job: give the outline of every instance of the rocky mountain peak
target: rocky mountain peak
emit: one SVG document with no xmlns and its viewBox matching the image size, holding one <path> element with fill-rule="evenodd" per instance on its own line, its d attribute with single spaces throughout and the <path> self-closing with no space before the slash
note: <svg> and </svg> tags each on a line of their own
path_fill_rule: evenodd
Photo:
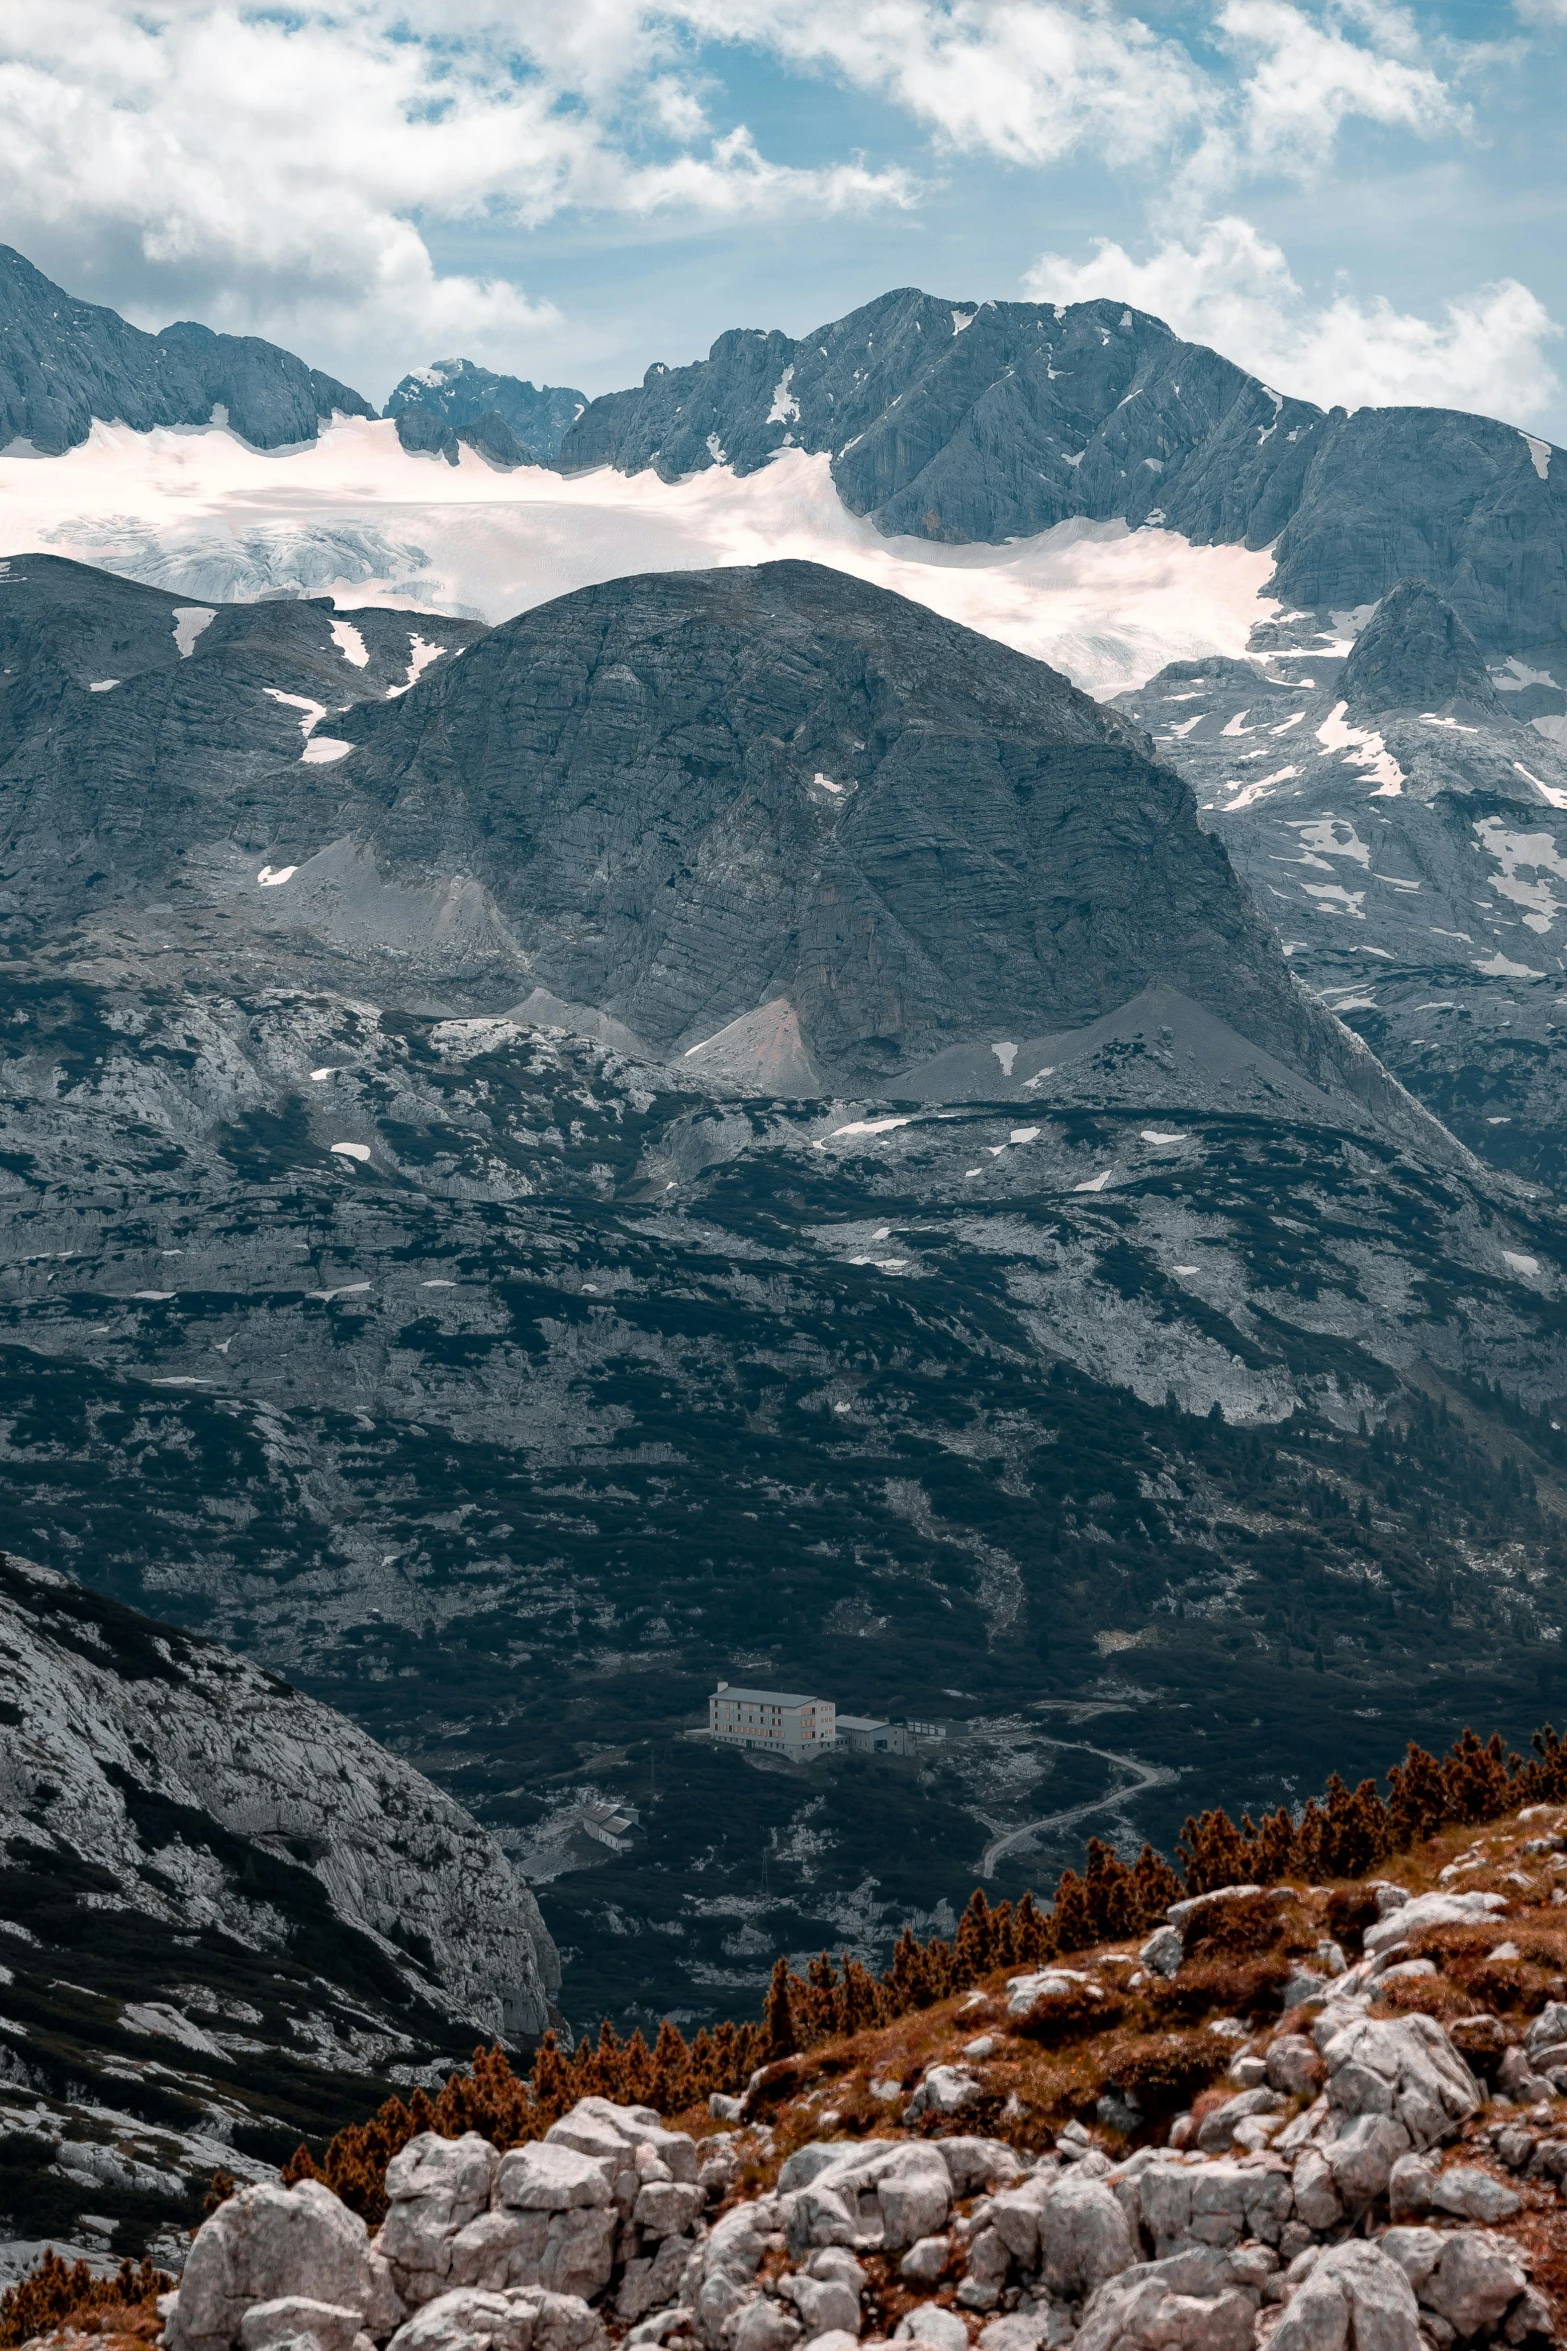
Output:
<svg viewBox="0 0 1567 2351">
<path fill-rule="evenodd" d="M 1446 600 L 1425 580 L 1404 578 L 1391 589 L 1357 639 L 1341 673 L 1340 688 L 1356 716 L 1399 710 L 1445 712 L 1455 704 L 1490 713 L 1498 709 L 1498 698 L 1474 634 Z"/>
</svg>

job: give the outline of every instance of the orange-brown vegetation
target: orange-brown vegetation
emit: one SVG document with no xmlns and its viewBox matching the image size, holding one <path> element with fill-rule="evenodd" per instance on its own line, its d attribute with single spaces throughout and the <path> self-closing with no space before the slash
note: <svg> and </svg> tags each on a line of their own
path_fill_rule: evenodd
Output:
<svg viewBox="0 0 1567 2351">
<path fill-rule="evenodd" d="M 112 2351 L 116 2343 L 136 2344 L 139 2351 L 160 2332 L 156 2297 L 172 2289 L 175 2280 L 143 2260 L 138 2266 L 124 2260 L 113 2277 L 96 2277 L 83 2260 L 67 2263 L 50 2248 L 31 2272 L 0 2296 L 0 2346 L 6 2351 L 36 2338 L 69 2329 L 77 2335 L 95 2337 L 95 2351 Z"/>
<path fill-rule="evenodd" d="M 696 2134 L 712 2130 L 707 2099 L 751 2087 L 746 2112 L 772 2123 L 770 2154 L 748 2164 L 741 2192 L 754 2192 L 794 2147 L 828 2129 L 853 2137 L 886 2125 L 931 2063 L 951 2060 L 975 2034 L 991 2035 L 982 2096 L 961 2123 L 1036 2147 L 1048 2130 L 1092 2115 L 1107 2090 L 1130 2094 L 1155 2133 L 1179 2110 L 1202 2114 L 1229 2094 L 1217 2086 L 1236 2045 L 1209 2021 L 1302 2030 L 1310 2014 L 1282 2014 L 1283 1985 L 1326 1937 L 1354 1956 L 1378 1906 L 1361 1881 L 1375 1871 L 1422 1891 L 1458 1868 L 1464 1887 L 1505 1891 L 1515 1916 L 1506 1929 L 1433 1929 L 1417 1945 L 1440 1972 L 1388 1983 L 1381 2008 L 1437 2015 L 1479 2070 L 1488 2071 L 1547 1999 L 1567 1996 L 1567 1917 L 1521 1823 L 1464 1847 L 1463 1833 L 1537 1805 L 1567 1805 L 1567 1745 L 1547 1727 L 1527 1760 L 1467 1730 L 1441 1760 L 1411 1746 L 1382 1797 L 1370 1779 L 1352 1791 L 1336 1776 L 1296 1821 L 1282 1809 L 1258 1824 L 1211 1811 L 1187 1820 L 1178 1848 L 1182 1877 L 1148 1846 L 1132 1866 L 1094 1839 L 1081 1872 L 1066 1870 L 1047 1911 L 1030 1895 L 994 1907 L 976 1890 L 951 1942 L 903 1934 L 879 1977 L 851 1956 L 820 1955 L 801 1977 L 777 1961 L 761 2020 L 704 2026 L 690 2042 L 666 2019 L 651 2049 L 639 2031 L 623 2042 L 608 2022 L 568 2054 L 547 2034 L 524 2077 L 499 2048 L 482 2050 L 433 2097 L 419 2089 L 336 2135 L 318 2156 L 302 2145 L 282 2172 L 285 2183 L 320 2177 L 374 2227 L 384 2215 L 386 2163 L 418 2133 L 478 2131 L 503 2149 L 534 2139 L 586 2094 L 647 2105 Z M 156 2273 L 126 2269 L 108 2287 L 51 2256 L 0 2302 L 0 2351 L 52 2328 L 151 2336 Z M 1179 1898 L 1243 1885 L 1299 1887 L 1293 1901 L 1270 1892 L 1201 1906 L 1183 1929 L 1184 1963 L 1171 1981 L 1144 1974 L 1128 1949 Z M 1567 2222 L 1560 2199 L 1530 2187 L 1516 2227 L 1546 2291 L 1567 2292 Z M 1060 1960 L 1116 1978 L 1059 1997 L 1020 2020 L 1007 2016 L 1006 1977 Z M 883 2280 L 889 2325 L 906 2296 L 895 2279 Z M 1510 1939 L 1518 1958 L 1495 1956 Z M 1467 2145 L 1463 2160 L 1491 2160 Z"/>
</svg>

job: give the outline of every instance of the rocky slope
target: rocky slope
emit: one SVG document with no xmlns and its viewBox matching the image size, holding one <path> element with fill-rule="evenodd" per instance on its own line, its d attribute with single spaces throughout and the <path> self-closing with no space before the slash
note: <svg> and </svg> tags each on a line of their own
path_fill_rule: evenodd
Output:
<svg viewBox="0 0 1567 2351">
<path fill-rule="evenodd" d="M 1224 844 L 1278 931 L 1294 970 L 1451 1129 L 1491 1162 L 1559 1186 L 1564 1099 L 1555 1019 L 1565 969 L 1559 919 L 1567 900 L 1567 764 L 1549 694 L 1520 665 L 1491 671 L 1459 615 L 1422 580 L 1395 586 L 1355 638 L 1298 624 L 1264 631 L 1253 659 L 1176 664 L 1120 703 L 1192 782 L 1203 822 Z"/>
<path fill-rule="evenodd" d="M 263 2177 L 300 2136 L 351 2116 L 381 2086 L 469 2052 L 477 2035 L 530 2047 L 549 2025 L 559 1963 L 531 1892 L 490 1838 L 453 1801 L 339 1715 L 215 1645 L 94 1596 L 58 1573 L 14 1558 L 0 1561 L 0 2233 L 0 2261 L 45 2237 L 133 2255 L 204 2189 L 216 2165 Z"/>
<path fill-rule="evenodd" d="M 953 302 L 902 288 L 798 339 L 741 329 L 720 336 L 706 362 L 650 368 L 640 388 L 594 400 L 560 446 L 561 468 L 608 464 L 676 479 L 722 463 L 744 474 L 789 446 L 829 453 L 840 497 L 885 532 L 958 543 L 1019 539 L 1076 519 L 1170 529 L 1197 543 L 1278 544 L 1270 592 L 1286 605 L 1325 614 L 1372 603 L 1404 576 L 1424 576 L 1450 597 L 1492 658 L 1567 649 L 1567 470 L 1550 446 L 1495 421 L 1438 409 L 1322 410 L 1267 387 L 1212 351 L 1181 341 L 1161 321 L 1112 301 L 1073 305 Z"/>
<path fill-rule="evenodd" d="M 774 2061 L 711 2111 L 673 2114 L 588 2096 L 541 2131 L 521 2105 L 504 2153 L 480 2133 L 415 2135 L 349 2190 L 372 2225 L 318 2181 L 244 2191 L 207 2221 L 162 2312 L 169 2351 L 369 2338 L 408 2351 L 496 2345 L 575 2351 L 619 2340 L 740 2351 L 892 2341 L 951 2351 L 1028 2351 L 1080 2343 L 1085 2351 L 1261 2351 L 1376 2344 L 1400 2351 L 1553 2343 L 1567 2274 L 1567 2029 L 1561 1808 L 1543 1804 L 1486 1828 L 1439 1831 L 1369 1881 L 1229 1886 L 1179 1899 L 1147 1939 L 1114 1937 L 1038 1967 L 982 1969 L 977 1987 Z"/>
<path fill-rule="evenodd" d="M 0 246 L 0 447 L 20 439 L 41 456 L 54 456 L 86 440 L 93 419 L 120 420 L 142 431 L 157 426 L 205 426 L 218 410 L 233 431 L 257 448 L 272 449 L 315 440 L 320 424 L 335 414 L 369 417 L 375 413 L 360 394 L 260 338 L 218 334 L 195 322 L 179 322 L 152 336 L 132 326 L 111 310 L 70 297 L 9 246 Z"/>
</svg>

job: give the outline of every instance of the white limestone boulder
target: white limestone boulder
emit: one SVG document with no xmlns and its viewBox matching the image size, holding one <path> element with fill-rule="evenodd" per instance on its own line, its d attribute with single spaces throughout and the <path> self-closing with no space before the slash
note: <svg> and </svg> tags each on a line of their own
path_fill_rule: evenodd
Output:
<svg viewBox="0 0 1567 2351">
<path fill-rule="evenodd" d="M 1099 2287 L 1086 2305 L 1073 2351 L 1252 2351 L 1260 2294 L 1250 2280 L 1242 2280 L 1225 2254 L 1212 2248 L 1194 2246 L 1160 2260 L 1134 2265 Z"/>
<path fill-rule="evenodd" d="M 289 2190 L 268 2183 L 247 2188 L 225 2201 L 203 2224 L 191 2245 L 168 2333 L 169 2351 L 224 2351 L 239 2338 L 243 2317 L 258 2305 L 303 2298 L 319 2304 L 358 2312 L 361 2322 L 378 2294 L 364 2222 L 320 2182 L 306 2181 Z"/>
<path fill-rule="evenodd" d="M 414 2139 L 388 2163 L 385 2185 L 390 2207 L 375 2244 L 388 2263 L 402 2299 L 415 2308 L 445 2291 L 449 2283 L 452 2245 L 459 2232 L 490 2206 L 492 2188 L 500 2160 L 494 2146 L 474 2132 L 452 2139 L 425 2132 Z"/>
<path fill-rule="evenodd" d="M 1295 2291 L 1269 2339 L 1270 2351 L 1422 2351 L 1416 2295 L 1403 2268 L 1377 2245 L 1353 2239 L 1325 2250 Z"/>
</svg>

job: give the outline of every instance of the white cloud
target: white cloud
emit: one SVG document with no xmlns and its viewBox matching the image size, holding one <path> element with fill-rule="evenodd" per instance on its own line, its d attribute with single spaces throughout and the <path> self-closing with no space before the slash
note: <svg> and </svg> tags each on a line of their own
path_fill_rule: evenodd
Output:
<svg viewBox="0 0 1567 2351">
<path fill-rule="evenodd" d="M 1040 166 L 1084 148 L 1131 162 L 1164 153 L 1204 117 L 1206 79 L 1186 50 L 1137 19 L 1086 0 L 876 0 L 848 9 L 835 0 L 672 0 L 683 20 L 713 38 L 743 39 L 765 45 L 787 60 L 830 69 L 854 85 L 890 98 L 954 151 L 987 152 L 1011 163 Z"/>
<path fill-rule="evenodd" d="M 1282 250 L 1243 219 L 1232 215 L 1205 222 L 1189 243 L 1169 241 L 1138 262 L 1122 246 L 1103 239 L 1085 263 L 1046 253 L 1031 268 L 1024 283 L 1037 298 L 1062 302 L 1104 298 L 1125 301 L 1159 316 L 1188 339 L 1207 343 L 1281 391 L 1326 405 L 1406 404 L 1450 406 L 1526 422 L 1540 417 L 1561 388 L 1546 351 L 1562 332 L 1532 292 L 1512 278 L 1446 300 L 1438 320 L 1399 311 L 1382 295 L 1365 301 L 1345 292 L 1315 306 L 1301 293 Z"/>
<path fill-rule="evenodd" d="M 228 1 L 171 0 L 149 12 L 122 0 L 0 0 L 0 214 L 11 242 L 43 251 L 79 285 L 106 251 L 129 257 L 134 294 L 120 305 L 150 325 L 196 305 L 209 322 L 311 343 L 312 355 L 383 353 L 390 374 L 439 347 L 508 355 L 555 324 L 555 312 L 505 281 L 436 270 L 421 222 L 536 227 L 569 208 L 642 217 L 674 211 L 704 222 L 831 212 L 911 201 L 916 184 L 906 172 L 845 162 L 807 170 L 768 160 L 742 126 L 713 136 L 696 93 L 666 68 L 672 39 L 627 0 L 539 7 L 528 18 L 528 46 L 484 2 L 367 0 L 263 14 Z"/>
</svg>

